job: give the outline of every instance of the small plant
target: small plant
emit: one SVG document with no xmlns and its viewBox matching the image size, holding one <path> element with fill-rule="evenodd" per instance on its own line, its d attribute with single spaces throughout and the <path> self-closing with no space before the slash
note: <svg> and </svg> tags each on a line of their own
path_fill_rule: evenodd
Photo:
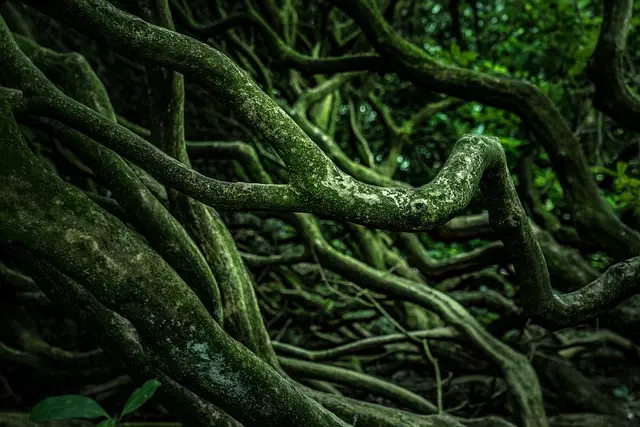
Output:
<svg viewBox="0 0 640 427">
<path fill-rule="evenodd" d="M 92 419 L 97 418 L 106 418 L 98 424 L 98 427 L 114 427 L 126 415 L 135 411 L 151 398 L 161 383 L 153 379 L 146 382 L 132 393 L 121 412 L 118 416 L 112 417 L 94 400 L 88 397 L 79 395 L 66 395 L 50 397 L 39 402 L 32 410 L 30 416 L 30 420 L 34 422 L 43 422 L 53 420 L 84 418 Z"/>
<path fill-rule="evenodd" d="M 613 208 L 620 213 L 624 213 L 631 210 L 635 215 L 640 215 L 640 180 L 632 175 L 633 170 L 629 172 L 629 165 L 625 162 L 617 162 L 615 171 L 604 167 L 598 166 L 593 168 L 593 172 L 603 175 L 609 175 L 614 179 L 613 184 L 613 189 L 612 193 L 605 198 Z"/>
</svg>

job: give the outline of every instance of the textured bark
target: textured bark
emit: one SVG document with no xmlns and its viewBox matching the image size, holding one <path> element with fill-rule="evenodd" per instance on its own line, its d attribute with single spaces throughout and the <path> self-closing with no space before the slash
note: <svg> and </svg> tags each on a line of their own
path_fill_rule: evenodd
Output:
<svg viewBox="0 0 640 427">
<path fill-rule="evenodd" d="M 81 29 L 107 42 L 126 53 L 188 73 L 214 94 L 220 95 L 238 115 L 246 120 L 271 144 L 289 168 L 291 183 L 287 186 L 212 182 L 215 180 L 202 180 L 202 185 L 193 185 L 194 178 L 200 178 L 194 173 L 190 173 L 161 156 L 143 141 L 136 141 L 135 151 L 130 135 L 117 132 L 119 147 L 111 145 L 117 152 L 127 151 L 126 157 L 135 162 L 146 162 L 145 166 L 151 174 L 161 174 L 165 183 L 207 203 L 221 203 L 227 207 L 235 207 L 280 210 L 316 211 L 356 222 L 384 227 L 412 229 L 427 228 L 443 222 L 468 203 L 473 189 L 491 161 L 499 162 L 501 148 L 495 139 L 472 137 L 462 139 L 437 178 L 432 182 L 416 190 L 398 188 L 377 188 L 362 184 L 337 170 L 324 154 L 269 97 L 259 90 L 237 66 L 213 49 L 178 34 L 161 31 L 97 0 L 80 4 L 70 0 L 56 8 L 47 9 L 48 4 L 35 4 L 53 15 L 63 14 L 66 20 L 71 20 Z M 87 128 L 79 116 L 87 120 L 86 114 L 64 101 L 65 111 L 58 107 L 51 115 L 59 114 L 83 129 Z M 101 143 L 106 144 L 104 135 L 117 133 L 96 120 L 88 131 L 102 134 Z M 444 185 L 452 195 L 442 206 L 439 201 Z M 121 30 L 115 33 L 109 24 L 114 20 L 120 24 Z M 219 187 L 220 191 L 213 194 L 205 188 Z M 155 161 L 162 162 L 162 168 L 152 166 Z M 457 174 L 457 168 L 462 168 L 467 175 Z M 177 182 L 176 174 L 184 178 Z M 235 187 L 238 191 L 228 191 Z"/>
<path fill-rule="evenodd" d="M 589 63 L 588 71 L 589 77 L 595 85 L 595 91 L 593 101 L 595 106 L 623 126 L 640 132 L 640 102 L 630 90 L 625 81 L 623 62 L 628 34 L 631 27 L 633 0 L 611 0 L 603 2 L 604 12 L 602 25 L 598 42 Z"/>
<path fill-rule="evenodd" d="M 640 285 L 640 256 L 613 265 L 594 281 L 575 291 L 563 294 L 551 293 L 551 287 L 546 291 L 541 288 L 533 288 L 523 289 L 521 300 L 529 314 L 545 325 L 552 328 L 560 328 L 583 323 L 605 313 L 616 306 L 621 302 L 636 294 Z"/>
<path fill-rule="evenodd" d="M 276 372 L 243 346 L 230 338 L 210 316 L 196 296 L 173 270 L 134 233 L 117 220 L 100 209 L 79 191 L 65 184 L 43 167 L 28 150 L 6 102 L 2 97 L 0 128 L 3 155 L 0 161 L 2 192 L 0 199 L 0 234 L 4 243 L 19 244 L 45 258 L 62 272 L 78 282 L 102 304 L 126 317 L 136 329 L 145 349 L 175 381 L 188 384 L 200 396 L 219 406 L 247 426 L 268 424 L 285 426 L 304 425 L 314 426 L 343 425 L 336 417 L 320 408 L 315 402 L 304 396 Z"/>
<path fill-rule="evenodd" d="M 177 222 L 144 184 L 128 164 L 114 152 L 103 147 L 84 135 L 56 122 L 35 122 L 36 126 L 43 127 L 77 153 L 93 171 L 113 193 L 115 198 L 128 214 L 128 219 L 133 222 L 157 251 L 164 257 L 189 285 L 195 289 L 204 303 L 217 319 L 222 319 L 221 302 L 218 286 L 212 272 L 200 251 L 181 225 Z M 84 58 L 76 54 L 60 54 L 41 47 L 25 38 L 17 38 L 23 50 L 38 68 L 45 73 L 70 96 L 115 123 L 115 114 L 104 87 Z M 20 77 L 13 75 L 15 81 Z"/>
<path fill-rule="evenodd" d="M 378 345 L 396 361 L 425 363 L 412 346 L 432 339 L 438 356 L 447 353 L 447 363 L 459 361 L 462 344 L 472 345 L 494 364 L 505 378 L 490 403 L 507 389 L 510 402 L 508 409 L 522 426 L 548 426 L 539 383 L 530 360 L 487 331 L 463 306 L 489 307 L 511 333 L 527 321 L 514 301 L 493 290 L 469 290 L 465 276 L 449 281 L 466 285 L 446 293 L 426 285 L 444 277 L 453 277 L 497 264 L 515 274 L 522 304 L 535 321 L 555 329 L 593 319 L 640 290 L 640 236 L 620 223 L 602 197 L 576 140 L 550 100 L 532 85 L 443 65 L 393 33 L 374 0 L 335 1 L 352 18 L 342 27 L 363 31 L 378 53 L 326 59 L 332 31 L 328 23 L 345 19 L 329 7 L 321 20 L 322 39 L 312 57 L 298 53 L 295 46 L 312 45 L 306 37 L 296 40 L 297 12 L 287 0 L 280 11 L 276 0 L 255 7 L 250 0 L 234 9 L 246 11 L 228 16 L 218 3 L 221 20 L 208 27 L 195 23 L 187 2 L 173 4 L 190 32 L 204 36 L 205 43 L 175 32 L 167 0 L 136 0 L 143 20 L 123 12 L 106 0 L 24 0 L 30 5 L 69 24 L 119 54 L 146 65 L 151 106 L 149 131 L 115 117 L 104 88 L 86 62 L 76 54 L 55 54 L 11 33 L 0 17 L 0 82 L 13 88 L 0 88 L 0 141 L 5 158 L 0 158 L 0 240 L 52 298 L 102 332 L 102 346 L 120 358 L 137 380 L 156 376 L 166 385 L 164 398 L 169 408 L 194 425 L 401 425 L 510 425 L 502 419 L 455 419 L 446 415 L 422 416 L 345 399 L 331 382 L 372 391 L 420 414 L 442 412 L 442 383 L 437 362 L 427 353 L 437 372 L 438 407 L 413 392 L 373 376 L 319 362 L 369 350 L 365 364 L 380 355 L 371 348 Z M 530 222 L 517 197 L 501 143 L 497 138 L 466 134 L 458 140 L 445 164 L 433 181 L 417 188 L 392 179 L 397 157 L 429 114 L 463 102 L 453 97 L 427 105 L 398 126 L 385 107 L 370 94 L 376 78 L 355 71 L 328 77 L 306 75 L 295 70 L 271 74 L 264 63 L 316 71 L 360 70 L 395 72 L 417 85 L 518 113 L 545 146 L 575 214 L 577 230 L 561 227 L 555 217 L 539 216 L 548 232 Z M 270 342 L 253 288 L 265 296 L 263 308 L 278 322 L 283 312 L 313 319 L 318 307 L 332 313 L 335 303 L 305 286 L 310 281 L 334 282 L 335 276 L 376 292 L 369 297 L 398 301 L 398 322 L 374 304 L 403 333 L 374 338 L 361 324 L 377 317 L 376 309 L 348 313 L 365 290 L 349 303 L 338 302 L 338 332 L 312 332 L 341 346 L 319 352 Z M 255 151 L 245 143 L 185 142 L 183 74 L 221 102 L 233 119 L 271 162 L 263 169 Z M 76 167 L 91 189 L 95 178 L 118 200 L 83 193 L 65 183 L 28 151 L 12 116 L 64 142 L 63 167 Z M 502 240 L 444 261 L 433 261 L 416 234 L 398 234 L 410 256 L 406 260 L 387 233 L 363 226 L 408 232 L 436 228 L 436 234 L 467 238 L 474 234 Z M 585 379 L 552 363 L 537 367 L 551 388 L 571 387 L 564 397 L 574 409 L 624 416 Z M 388 128 L 389 156 L 380 164 L 365 137 L 359 130 L 357 104 L 368 97 Z M 349 98 L 351 126 L 365 166 L 351 159 L 333 136 L 341 92 Z M 348 246 L 363 263 L 325 242 L 319 221 L 308 213 L 350 222 L 345 228 L 358 243 Z M 207 177 L 190 168 L 189 155 L 233 160 L 228 183 Z M 622 260 L 599 277 L 581 255 L 557 243 L 561 242 L 600 249 Z M 239 226 L 237 242 L 215 209 L 267 210 L 252 216 L 261 232 Z M 480 190 L 490 217 L 456 219 Z M 238 247 L 261 254 L 278 252 L 282 235 L 305 242 L 303 251 L 265 256 L 239 252 Z M 299 234 L 275 233 L 266 222 L 296 221 Z M 0 343 L 0 356 L 31 361 L 30 354 Z M 265 63 L 242 38 L 247 35 L 272 52 Z M 301 388 L 287 377 L 287 371 L 333 397 Z M 274 303 L 283 295 L 294 299 L 294 309 Z M 243 259 L 260 275 L 256 287 Z M 511 291 L 501 270 L 493 280 Z M 264 77 L 265 94 L 249 73 Z M 295 106 L 291 112 L 279 106 L 283 98 Z M 432 315 L 429 321 L 412 322 L 412 316 Z M 249 23 L 249 32 L 233 31 L 234 26 Z M 554 348 L 546 337 L 536 350 Z M 473 370 L 488 363 L 473 356 Z M 523 335 L 539 330 L 522 325 Z M 303 85 L 316 83 L 315 88 L 303 93 Z M 285 336 L 290 317 L 276 339 Z M 384 17 L 393 17 L 393 0 Z M 292 359 L 275 357 L 274 348 Z M 250 72 L 243 72 L 223 51 Z M 19 31 L 28 32 L 14 15 Z M 588 418 L 555 419 L 561 423 Z M 27 335 L 21 342 L 31 350 Z"/>
<path fill-rule="evenodd" d="M 357 22 L 381 56 L 392 62 L 396 71 L 416 83 L 443 93 L 463 99 L 477 101 L 487 105 L 514 112 L 529 126 L 539 143 L 543 145 L 553 164 L 566 196 L 571 202 L 578 231 L 596 242 L 606 251 L 621 260 L 640 253 L 640 234 L 621 223 L 600 193 L 578 141 L 556 107 L 542 91 L 526 82 L 494 76 L 464 69 L 443 65 L 427 55 L 423 50 L 401 38 L 384 19 L 375 2 L 371 0 L 344 1 L 334 0 L 335 4 L 341 8 Z"/>
<path fill-rule="evenodd" d="M 390 275 L 383 271 L 376 270 L 333 249 L 324 239 L 316 221 L 308 215 L 299 214 L 297 217 L 308 244 L 313 247 L 321 263 L 330 269 L 355 282 L 366 284 L 367 288 L 410 302 L 437 313 L 440 317 L 458 330 L 462 336 L 467 338 L 502 370 L 511 393 L 515 408 L 514 409 L 521 425 L 526 426 L 548 425 L 542 404 L 542 399 L 537 378 L 527 358 L 516 352 L 488 333 L 461 305 L 445 294 L 422 284 Z"/>
<path fill-rule="evenodd" d="M 93 330 L 98 342 L 112 358 L 121 361 L 135 380 L 140 383 L 152 378 L 159 380 L 163 384 L 158 393 L 161 402 L 176 415 L 178 419 L 187 425 L 197 427 L 241 427 L 240 423 L 218 408 L 195 394 L 173 380 L 161 369 L 160 364 L 152 359 L 142 347 L 137 332 L 129 322 L 115 312 L 108 309 L 77 283 L 37 255 L 19 248 L 12 248 L 16 255 L 14 259 L 28 269 L 36 277 L 38 285 L 55 301 L 70 312 L 78 323 Z"/>
<path fill-rule="evenodd" d="M 234 241 L 226 227 L 216 212 L 207 206 L 175 190 L 169 190 L 169 200 L 174 214 L 184 225 L 198 245 L 202 249 L 209 264 L 214 270 L 220 286 L 227 323 L 226 328 L 232 336 L 273 366 L 277 368 L 277 362 L 259 310 L 251 279 L 241 259 Z M 150 135 L 153 143 L 167 154 L 190 167 L 189 157 L 184 134 L 184 80 L 182 75 L 162 67 L 147 66 L 151 104 L 150 112 L 151 124 Z M 139 0 L 143 18 L 152 23 L 173 30 L 174 26 L 167 0 Z"/>
</svg>

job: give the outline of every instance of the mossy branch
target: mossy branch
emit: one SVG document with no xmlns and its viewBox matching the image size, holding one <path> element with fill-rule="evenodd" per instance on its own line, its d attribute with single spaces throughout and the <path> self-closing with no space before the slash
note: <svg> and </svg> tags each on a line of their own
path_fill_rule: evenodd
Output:
<svg viewBox="0 0 640 427">
<path fill-rule="evenodd" d="M 228 336 L 213 319 L 195 295 L 169 265 L 130 229 L 95 205 L 80 191 L 64 183 L 44 167 L 29 150 L 4 98 L 0 98 L 0 130 L 3 155 L 0 159 L 0 181 L 2 192 L 0 199 L 0 234 L 3 244 L 16 243 L 42 257 L 82 286 L 109 310 L 115 310 L 129 321 L 138 333 L 146 351 L 175 382 L 186 384 L 199 396 L 217 405 L 246 426 L 275 425 L 341 426 L 346 425 L 312 400 L 303 395 L 284 378 L 245 347 Z"/>
<path fill-rule="evenodd" d="M 595 87 L 595 91 L 593 101 L 595 106 L 623 126 L 636 131 L 640 131 L 640 102 L 627 85 L 624 74 L 624 58 L 626 54 L 626 44 L 631 26 L 631 20 L 633 12 L 633 0 L 608 0 L 603 2 L 604 11 L 602 27 L 596 47 L 589 61 L 588 74 Z"/>
<path fill-rule="evenodd" d="M 405 40 L 397 34 L 385 19 L 374 0 L 332 0 L 335 4 L 346 12 L 362 29 L 379 54 L 393 64 L 395 71 L 415 83 L 461 99 L 480 102 L 487 105 L 516 113 L 531 129 L 548 154 L 564 190 L 565 195 L 572 203 L 579 232 L 595 241 L 605 250 L 620 260 L 640 253 L 640 234 L 621 223 L 600 192 L 578 141 L 554 104 L 540 89 L 524 81 L 505 78 L 442 64 L 430 56 L 419 47 Z"/>
</svg>

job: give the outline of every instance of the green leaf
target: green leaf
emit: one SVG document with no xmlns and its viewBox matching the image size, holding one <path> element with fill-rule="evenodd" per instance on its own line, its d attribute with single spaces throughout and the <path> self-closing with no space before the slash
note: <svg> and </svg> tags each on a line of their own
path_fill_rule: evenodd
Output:
<svg viewBox="0 0 640 427">
<path fill-rule="evenodd" d="M 124 407 L 122 411 L 121 417 L 134 411 L 144 404 L 147 401 L 151 398 L 157 389 L 161 384 L 158 380 L 153 379 L 146 382 L 139 388 L 134 391 L 131 396 L 128 400 Z"/>
<path fill-rule="evenodd" d="M 45 399 L 38 403 L 32 410 L 30 416 L 30 420 L 36 422 L 64 419 L 79 418 L 86 418 L 109 417 L 105 410 L 94 400 L 88 397 L 77 395 L 64 395 Z"/>
<path fill-rule="evenodd" d="M 452 57 L 456 62 L 459 58 L 461 52 L 459 46 L 455 42 L 451 44 L 450 49 Z"/>
<path fill-rule="evenodd" d="M 616 167 L 616 168 L 618 175 L 624 175 L 628 167 L 628 164 L 625 162 L 617 162 Z"/>
<path fill-rule="evenodd" d="M 107 419 L 103 421 L 96 427 L 115 427 L 117 422 L 115 419 Z"/>
<path fill-rule="evenodd" d="M 459 57 L 459 61 L 462 66 L 466 66 L 473 62 L 477 59 L 479 55 L 477 52 L 471 51 L 464 51 Z"/>
</svg>

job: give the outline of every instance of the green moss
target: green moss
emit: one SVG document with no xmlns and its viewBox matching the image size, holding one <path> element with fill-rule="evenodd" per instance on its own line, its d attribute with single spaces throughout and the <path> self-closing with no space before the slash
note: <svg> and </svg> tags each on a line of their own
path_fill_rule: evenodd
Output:
<svg viewBox="0 0 640 427">
<path fill-rule="evenodd" d="M 152 245 L 198 293 L 203 302 L 218 319 L 222 319 L 220 296 L 214 276 L 199 250 L 182 226 L 170 214 L 136 175 L 128 163 L 112 151 L 103 147 L 84 135 L 56 122 L 41 121 L 34 124 L 44 128 L 64 143 L 83 159 L 107 188 L 111 190 L 119 204 L 129 213 L 129 217 Z M 80 54 L 60 54 L 44 48 L 29 40 L 22 37 L 16 37 L 21 47 L 39 69 L 46 74 L 70 96 L 99 113 L 109 120 L 115 122 L 115 115 L 105 88 L 88 63 Z M 49 91 L 54 99 L 57 94 L 53 85 L 47 81 L 41 90 Z"/>
<path fill-rule="evenodd" d="M 18 243 L 38 256 L 44 257 L 63 273 L 78 282 L 102 304 L 126 317 L 137 330 L 143 347 L 175 381 L 189 385 L 200 396 L 218 405 L 246 425 L 320 426 L 345 425 L 333 415 L 320 409 L 316 403 L 304 396 L 289 382 L 236 341 L 229 337 L 211 317 L 196 296 L 168 264 L 120 221 L 101 210 L 79 191 L 62 182 L 42 166 L 29 151 L 3 97 L 0 101 L 0 128 L 4 155 L 0 159 L 2 197 L 0 197 L 0 233 L 3 243 Z M 205 357 L 211 362 L 204 367 Z"/>
</svg>

